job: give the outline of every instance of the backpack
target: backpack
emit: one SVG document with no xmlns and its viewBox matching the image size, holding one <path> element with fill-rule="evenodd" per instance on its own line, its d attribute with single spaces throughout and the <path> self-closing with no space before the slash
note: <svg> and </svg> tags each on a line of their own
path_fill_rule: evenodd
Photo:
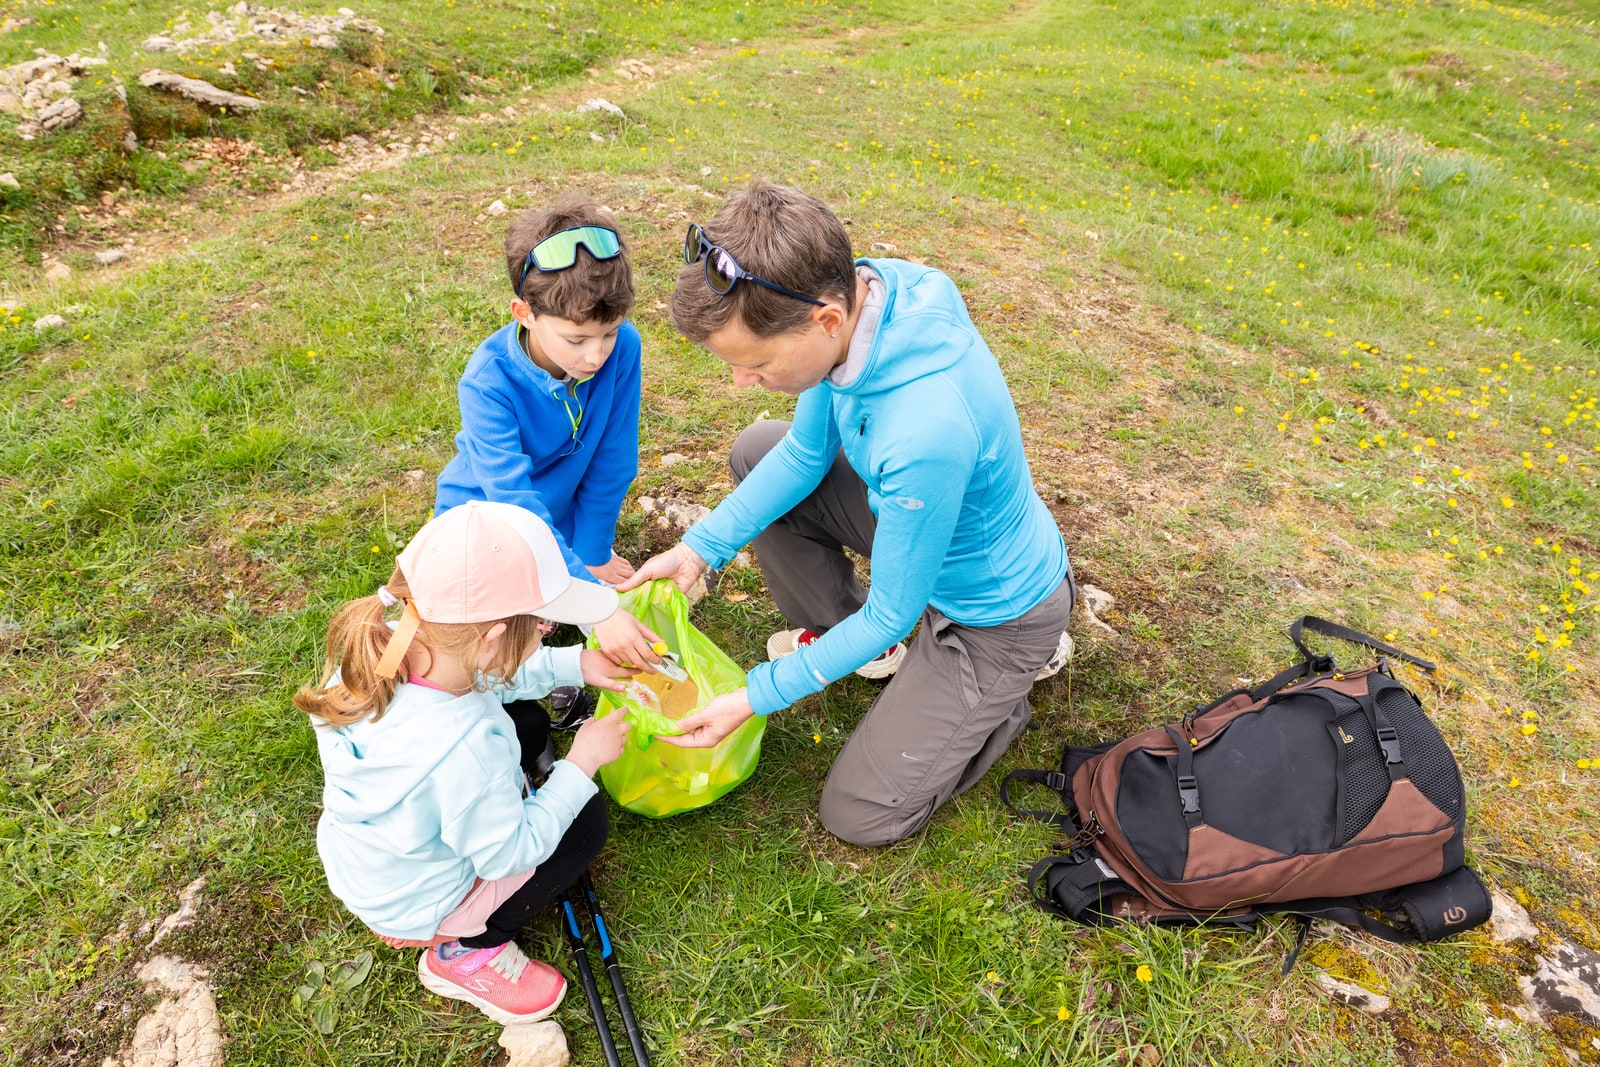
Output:
<svg viewBox="0 0 1600 1067">
<path fill-rule="evenodd" d="M 1394 942 L 1431 941 L 1477 926 L 1491 914 L 1490 897 L 1474 870 L 1464 865 L 1465 795 L 1458 763 L 1414 694 L 1392 676 L 1385 655 L 1431 670 L 1436 667 L 1373 638 L 1314 616 L 1302 617 L 1288 631 L 1303 660 L 1255 688 L 1234 690 L 1186 713 L 1180 721 L 1091 748 L 1067 746 L 1058 770 L 1015 770 L 1001 782 L 1001 799 L 1017 814 L 1054 824 L 1071 836 L 1065 848 L 1034 863 L 1027 877 L 1029 893 L 1045 911 L 1093 925 L 1122 920 L 1168 923 L 1226 922 L 1249 928 L 1263 915 L 1290 914 L 1302 918 L 1300 938 L 1283 966 L 1286 974 L 1301 950 L 1313 916 L 1334 919 Z M 1312 654 L 1302 639 L 1306 630 L 1359 644 L 1383 653 L 1373 667 L 1345 672 L 1326 654 Z M 1018 809 L 1008 791 L 1016 781 L 1037 782 L 1059 793 L 1067 811 Z"/>
</svg>

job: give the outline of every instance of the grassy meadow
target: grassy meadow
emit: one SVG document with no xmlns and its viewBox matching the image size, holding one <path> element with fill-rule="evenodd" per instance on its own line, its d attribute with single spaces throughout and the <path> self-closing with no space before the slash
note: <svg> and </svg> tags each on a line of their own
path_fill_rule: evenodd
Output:
<svg viewBox="0 0 1600 1067">
<path fill-rule="evenodd" d="M 312 733 L 288 698 L 317 672 L 329 612 L 387 578 L 395 552 L 426 517 L 457 426 L 454 384 L 474 345 L 504 320 L 503 216 L 577 187 L 614 209 L 633 241 L 646 365 L 638 496 L 714 503 L 729 487 L 724 458 L 737 431 L 787 398 L 734 389 L 718 361 L 680 338 L 664 314 L 685 227 L 751 175 L 800 184 L 846 218 L 861 254 L 920 258 L 953 276 L 1011 382 L 1039 489 L 1061 523 L 1079 579 L 1113 593 L 1112 636 L 1084 627 L 1072 667 L 1033 691 L 1037 729 L 913 840 L 872 852 L 838 843 L 815 820 L 822 775 L 878 690 L 853 677 L 773 718 L 755 777 L 711 809 L 655 823 L 615 810 L 611 843 L 595 873 L 657 1064 L 1551 1064 L 1600 1058 L 1600 1032 L 1570 1016 L 1540 1028 L 1513 1016 L 1534 952 L 1475 933 L 1421 949 L 1319 933 L 1296 971 L 1278 974 L 1296 931 L 1085 929 L 1058 922 L 1028 902 L 1021 876 L 1054 838 L 1008 817 L 994 789 L 1005 770 L 1052 765 L 1062 745 L 1120 737 L 1290 662 L 1285 626 L 1306 612 L 1344 621 L 1441 664 L 1434 675 L 1401 668 L 1453 746 L 1469 783 L 1468 861 L 1525 905 L 1545 936 L 1600 948 L 1600 234 L 1600 12 L 1591 0 L 1323 0 L 745 1 L 391 2 L 357 8 L 386 31 L 275 52 L 241 40 L 181 57 L 140 53 L 145 37 L 206 16 L 197 5 L 0 0 L 0 66 L 106 45 L 77 128 L 26 142 L 0 113 L 0 238 L 0 945 L 0 1064 L 99 1064 L 152 1002 L 135 978 L 150 932 L 194 877 L 208 878 L 201 921 L 161 945 L 212 967 L 231 1064 L 493 1063 L 499 1026 L 420 989 L 411 954 L 386 950 L 329 895 L 314 850 L 321 781 Z M 754 568 L 732 568 L 695 618 L 735 659 L 754 664 L 780 620 Z M 266 102 L 250 117 L 181 108 L 136 84 L 148 65 L 207 78 Z M 1370 1018 L 1318 992 L 1308 962 L 1390 995 L 1394 1008 Z M 602 1064 L 580 990 L 559 1012 L 579 1065 Z M 345 169 L 353 136 L 428 148 L 393 165 Z M 637 562 L 673 537 L 630 508 L 617 547 Z M 350 991 L 317 976 L 373 949 L 372 976 Z M 564 965 L 554 921 L 528 928 L 529 952 Z M 126 261 L 97 267 L 94 251 L 132 241 Z M 292 999 L 310 974 L 320 1014 Z M 625 113 L 578 109 L 599 96 Z"/>
</svg>

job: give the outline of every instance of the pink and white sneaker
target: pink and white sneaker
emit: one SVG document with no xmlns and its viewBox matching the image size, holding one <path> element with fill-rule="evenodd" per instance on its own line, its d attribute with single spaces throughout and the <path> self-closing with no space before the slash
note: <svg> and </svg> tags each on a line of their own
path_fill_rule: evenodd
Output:
<svg viewBox="0 0 1600 1067">
<path fill-rule="evenodd" d="M 771 661 L 791 654 L 817 640 L 819 636 L 808 629 L 801 628 L 777 632 L 768 639 L 766 648 Z M 896 642 L 893 646 L 855 671 L 858 676 L 869 679 L 881 679 L 894 675 L 906 654 L 905 642 Z"/>
<path fill-rule="evenodd" d="M 497 947 L 466 949 L 454 941 L 422 951 L 418 965 L 419 978 L 424 986 L 438 995 L 471 1003 L 496 1022 L 506 1025 L 535 1022 L 549 1017 L 563 1000 L 567 984 L 560 972 L 548 964 L 528 958 L 513 941 Z M 456 953 L 445 958 L 441 953 Z"/>
</svg>

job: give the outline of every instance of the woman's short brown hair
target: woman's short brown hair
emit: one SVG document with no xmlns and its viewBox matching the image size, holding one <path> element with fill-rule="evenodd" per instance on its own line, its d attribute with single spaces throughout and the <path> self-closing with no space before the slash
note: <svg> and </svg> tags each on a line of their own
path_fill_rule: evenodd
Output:
<svg viewBox="0 0 1600 1067">
<path fill-rule="evenodd" d="M 800 293 L 842 303 L 848 313 L 852 311 L 856 288 L 853 249 L 842 222 L 822 201 L 795 188 L 759 180 L 733 193 L 703 228 L 707 240 L 727 250 L 745 271 Z M 757 337 L 772 337 L 806 324 L 815 305 L 743 281 L 721 296 L 706 285 L 704 261 L 683 267 L 670 300 L 671 319 L 686 338 L 700 344 L 736 317 Z"/>
<path fill-rule="evenodd" d="M 565 193 L 546 207 L 525 212 L 512 223 L 505 241 L 506 262 L 512 288 L 538 315 L 549 315 L 577 323 L 618 321 L 626 316 L 635 304 L 635 289 L 626 239 L 613 216 L 601 211 L 591 200 L 578 193 Z M 524 266 L 531 248 L 554 233 L 580 226 L 600 226 L 617 232 L 622 252 L 612 259 L 598 260 L 582 249 L 571 268 L 546 273 L 530 268 L 523 277 Z"/>
</svg>

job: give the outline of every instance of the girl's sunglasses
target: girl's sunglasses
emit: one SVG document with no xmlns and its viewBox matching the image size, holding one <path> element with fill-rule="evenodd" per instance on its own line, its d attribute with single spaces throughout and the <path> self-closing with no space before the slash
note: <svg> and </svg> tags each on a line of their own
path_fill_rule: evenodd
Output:
<svg viewBox="0 0 1600 1067">
<path fill-rule="evenodd" d="M 727 250 L 708 241 L 700 224 L 690 223 L 685 237 L 684 258 L 686 265 L 692 265 L 703 257 L 705 262 L 705 277 L 709 288 L 718 295 L 727 295 L 739 281 L 747 281 L 783 295 L 820 307 L 827 307 L 824 302 L 756 276 L 744 270 Z"/>
<path fill-rule="evenodd" d="M 584 247 L 595 260 L 606 260 L 618 256 L 621 252 L 620 239 L 614 230 L 598 226 L 581 226 L 561 230 L 538 242 L 529 252 L 518 281 L 518 291 L 531 268 L 543 273 L 554 272 L 570 268 L 576 263 L 578 247 Z"/>
</svg>

